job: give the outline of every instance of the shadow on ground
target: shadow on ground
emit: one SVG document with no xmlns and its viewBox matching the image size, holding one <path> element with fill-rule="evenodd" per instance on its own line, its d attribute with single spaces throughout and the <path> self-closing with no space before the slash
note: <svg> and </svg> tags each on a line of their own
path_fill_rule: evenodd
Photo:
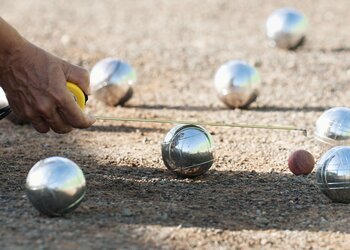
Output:
<svg viewBox="0 0 350 250">
<path fill-rule="evenodd" d="M 212 111 L 219 111 L 230 110 L 229 108 L 225 107 L 220 107 L 198 106 L 183 106 L 161 105 L 149 105 L 146 104 L 142 105 L 129 105 L 124 107 L 127 108 L 132 108 L 152 110 L 169 110 L 192 111 L 201 111 L 205 112 Z M 328 107 L 319 106 L 314 106 L 296 107 L 292 107 L 270 106 L 264 106 L 256 107 L 252 106 L 242 110 L 248 110 L 262 112 L 288 112 L 292 111 L 297 112 L 321 112 L 326 110 L 332 107 L 326 106 Z"/>
<path fill-rule="evenodd" d="M 303 50 L 310 52 L 314 52 L 331 53 L 346 53 L 350 52 L 350 47 L 344 46 L 340 46 L 342 47 L 326 48 L 304 48 Z"/>
<path fill-rule="evenodd" d="M 205 175 L 196 179 L 183 179 L 177 178 L 165 169 L 162 162 L 150 165 L 131 158 L 117 162 L 113 159 L 96 159 L 92 145 L 85 145 L 83 140 L 79 140 L 91 132 L 80 132 L 66 136 L 51 134 L 40 136 L 28 126 L 19 129 L 4 125 L 0 126 L 1 153 L 2 157 L 0 179 L 0 217 L 1 221 L 0 232 L 7 239 L 21 235 L 21 241 L 6 241 L 9 247 L 20 246 L 35 247 L 43 245 L 48 246 L 58 243 L 75 244 L 72 249 L 81 244 L 97 246 L 108 238 L 111 245 L 119 244 L 132 246 L 142 249 L 152 248 L 154 242 L 142 236 L 146 226 L 150 225 L 188 228 L 192 227 L 234 230 L 265 230 L 269 229 L 286 230 L 329 231 L 350 233 L 348 214 L 349 205 L 331 203 L 314 185 L 314 176 L 300 177 L 282 173 L 261 173 L 245 171 L 221 171 L 211 170 Z M 88 190 L 86 198 L 77 210 L 63 218 L 49 218 L 39 214 L 29 203 L 25 195 L 24 185 L 26 176 L 30 168 L 36 161 L 53 155 L 64 156 L 76 162 L 83 170 L 87 180 Z M 97 240 L 92 240 L 97 235 L 102 236 Z M 235 170 L 235 164 L 230 169 Z"/>
<path fill-rule="evenodd" d="M 105 221 L 105 226 L 112 226 L 116 221 L 124 223 L 137 224 L 150 224 L 154 225 L 211 228 L 235 230 L 258 230 L 269 229 L 292 230 L 328 231 L 341 231 L 350 232 L 344 222 L 349 206 L 342 204 L 333 204 L 313 185 L 314 176 L 304 177 L 296 177 L 288 174 L 274 173 L 262 173 L 238 171 L 227 172 L 211 171 L 204 176 L 193 180 L 176 178 L 166 170 L 151 168 L 109 165 L 99 167 L 98 173 L 90 168 L 89 179 L 91 193 L 83 209 L 75 215 L 80 220 L 99 214 L 99 218 Z M 328 220 L 332 220 L 332 227 L 329 226 Z M 334 226 L 337 221 L 339 226 Z"/>
<path fill-rule="evenodd" d="M 151 105 L 147 104 L 135 105 L 129 104 L 123 107 L 128 108 L 132 108 L 150 110 L 172 110 L 191 111 L 203 111 L 205 112 L 210 111 L 214 111 L 229 110 L 228 108 L 224 107 L 214 107 L 204 106 L 200 106 L 182 105 L 184 106 L 178 105 L 161 105 L 163 104 L 155 105 Z"/>
<path fill-rule="evenodd" d="M 249 110 L 261 112 L 292 112 L 290 111 L 297 112 L 322 112 L 326 110 L 331 108 L 332 107 L 314 106 L 296 107 L 289 107 L 271 106 L 263 106 L 259 107 L 253 107 L 249 108 Z"/>
<path fill-rule="evenodd" d="M 109 191 L 97 189 L 92 185 L 100 176 L 98 164 L 92 155 L 86 155 L 82 154 L 83 150 L 77 143 L 81 135 L 80 131 L 66 135 L 59 135 L 52 133 L 40 135 L 29 126 L 15 126 L 6 121 L 0 123 L 0 153 L 1 157 L 0 166 L 0 236 L 1 249 L 51 249 L 57 246 L 61 249 L 115 249 L 116 245 L 134 249 L 155 249 L 155 243 L 151 240 L 142 237 L 143 232 L 139 225 L 126 224 L 113 220 L 114 225 L 113 229 L 105 229 L 103 220 L 98 219 L 103 215 L 103 210 L 95 210 L 91 213 L 84 212 L 84 204 L 89 203 L 102 208 L 111 201 L 102 199 L 98 201 L 92 197 L 98 197 L 100 192 Z M 78 210 L 66 216 L 52 218 L 39 214 L 31 205 L 25 194 L 25 181 L 30 168 L 39 160 L 52 156 L 61 156 L 69 158 L 78 164 L 84 172 L 87 179 L 88 190 L 87 199 Z M 100 197 L 105 197 L 106 193 L 102 193 Z M 90 132 L 83 132 L 86 136 Z"/>
</svg>

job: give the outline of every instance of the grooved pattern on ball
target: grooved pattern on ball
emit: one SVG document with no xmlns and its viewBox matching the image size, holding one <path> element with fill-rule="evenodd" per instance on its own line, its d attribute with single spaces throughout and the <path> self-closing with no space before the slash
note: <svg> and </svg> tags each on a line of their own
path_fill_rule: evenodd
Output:
<svg viewBox="0 0 350 250">
<path fill-rule="evenodd" d="M 350 108 L 344 107 L 335 107 L 325 111 L 318 119 L 316 123 L 315 135 L 316 139 L 322 142 L 333 145 L 343 145 L 349 142 L 350 138 Z"/>
<path fill-rule="evenodd" d="M 324 154 L 320 159 L 317 164 L 317 168 L 316 173 L 317 184 L 323 193 L 327 196 L 332 200 L 336 202 L 350 203 L 350 146 L 339 146 L 331 149 Z"/>
<path fill-rule="evenodd" d="M 164 163 L 169 170 L 180 176 L 187 177 L 194 177 L 205 173 L 212 165 L 214 161 L 214 146 L 213 141 L 209 133 L 202 127 L 194 125 L 178 125 L 168 132 L 162 144 L 162 155 Z"/>
</svg>

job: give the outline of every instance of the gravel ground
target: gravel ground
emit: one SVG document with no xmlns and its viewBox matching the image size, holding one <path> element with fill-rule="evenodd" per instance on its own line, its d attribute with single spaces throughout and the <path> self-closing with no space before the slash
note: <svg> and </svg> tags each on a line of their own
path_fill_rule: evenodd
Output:
<svg viewBox="0 0 350 250">
<path fill-rule="evenodd" d="M 92 99 L 88 104 L 88 111 L 93 114 L 130 117 L 188 119 L 248 123 L 289 124 L 307 128 L 310 134 L 305 138 L 301 133 L 253 129 L 207 128 L 213 135 L 216 146 L 216 163 L 206 175 L 192 180 L 177 178 L 166 170 L 161 159 L 160 144 L 171 125 L 131 123 L 97 122 L 91 129 L 74 131 L 68 135 L 38 134 L 29 126 L 15 126 L 6 120 L 0 123 L 0 152 L 1 156 L 0 191 L 0 249 L 213 249 L 346 249 L 350 246 L 349 205 L 331 203 L 316 187 L 314 174 L 304 177 L 293 176 L 288 170 L 287 159 L 292 151 L 302 148 L 311 151 L 317 160 L 326 149 L 312 138 L 315 121 L 324 110 L 334 106 L 344 106 L 349 104 L 350 59 L 349 34 L 344 23 L 348 23 L 350 7 L 348 0 L 291 1 L 273 0 L 203 0 L 169 1 L 161 0 L 107 1 L 78 0 L 74 1 L 0 0 L 0 12 L 2 17 L 13 25 L 28 39 L 57 55 L 89 69 L 99 60 L 106 57 L 116 57 L 127 61 L 137 69 L 138 79 L 134 97 L 124 107 L 110 108 Z M 39 160 L 54 155 L 69 157 L 80 165 L 86 175 L 88 190 L 85 200 L 75 212 L 63 218 L 48 218 L 40 214 L 29 204 L 24 191 L 25 178 L 32 165 Z M 213 93 L 213 75 L 221 64 L 232 59 L 242 59 L 256 65 L 263 79 L 263 86 L 259 97 L 249 110 L 228 110 Z M 292 6 L 304 12 L 310 20 L 311 26 L 305 46 L 293 52 L 269 48 L 264 32 L 264 24 L 268 15 L 278 7 Z"/>
</svg>

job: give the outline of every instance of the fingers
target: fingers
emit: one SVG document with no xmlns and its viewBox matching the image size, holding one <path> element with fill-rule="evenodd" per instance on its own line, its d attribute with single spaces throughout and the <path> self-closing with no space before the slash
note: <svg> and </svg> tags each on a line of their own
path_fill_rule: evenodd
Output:
<svg viewBox="0 0 350 250">
<path fill-rule="evenodd" d="M 34 99 L 25 105 L 21 105 L 22 102 L 16 103 L 21 99 L 21 95 L 17 96 L 18 97 L 15 101 L 10 103 L 14 112 L 23 118 L 29 121 L 36 130 L 41 133 L 47 133 L 51 129 L 55 132 L 60 134 L 67 133 L 73 130 L 73 128 L 85 128 L 89 127 L 94 123 L 94 119 L 84 114 L 75 101 L 69 90 L 61 83 L 58 88 L 50 95 L 42 96 Z M 62 75 L 55 78 L 60 82 L 65 82 L 63 73 Z"/>
<path fill-rule="evenodd" d="M 46 52 L 33 45 L 26 47 L 14 62 L 13 66 L 14 70 L 3 75 L 0 75 L 0 80 L 2 83 L 7 96 L 12 110 L 20 117 L 31 122 L 34 128 L 41 133 L 46 133 L 51 129 L 57 133 L 68 133 L 74 128 L 86 128 L 92 125 L 95 120 L 83 113 L 66 86 L 67 81 L 71 82 L 79 86 L 86 94 L 90 94 L 88 71 L 78 66 L 73 65 Z M 33 59 L 28 63 L 27 57 Z"/>
<path fill-rule="evenodd" d="M 94 117 L 84 114 L 75 101 L 72 97 L 68 90 L 65 89 L 65 95 L 63 100 L 59 100 L 58 107 L 60 115 L 68 124 L 75 128 L 86 128 L 91 126 L 96 120 Z M 85 94 L 91 94 L 90 87 L 89 75 L 88 71 L 78 66 L 74 65 L 64 62 L 64 68 L 66 80 L 73 83 L 77 85 L 82 89 Z"/>
<path fill-rule="evenodd" d="M 67 89 L 65 92 L 64 99 L 62 99 L 58 105 L 58 109 L 61 117 L 71 126 L 75 128 L 87 128 L 91 126 L 95 121 L 95 118 L 91 116 L 84 114 L 71 95 Z"/>
<path fill-rule="evenodd" d="M 91 93 L 90 88 L 89 74 L 87 70 L 78 66 L 70 64 L 66 62 L 64 62 L 64 68 L 65 74 L 67 81 L 71 82 L 77 85 L 82 89 L 84 93 L 88 95 Z"/>
<path fill-rule="evenodd" d="M 76 102 L 72 94 L 66 87 L 67 76 L 61 74 L 55 76 L 56 82 L 57 80 L 56 90 L 52 97 L 53 97 L 55 109 L 50 115 L 50 116 L 45 118 L 50 122 L 50 127 L 56 132 L 60 133 L 64 133 L 68 132 L 73 128 L 85 128 L 89 127 L 94 123 L 94 119 L 91 118 L 85 114 L 83 112 Z M 81 71 L 81 68 L 77 67 L 70 67 L 71 71 L 70 76 L 75 76 L 70 78 L 71 82 L 75 83 L 78 81 L 73 77 L 84 76 L 85 70 Z M 84 82 L 83 78 L 80 82 Z"/>
<path fill-rule="evenodd" d="M 67 80 L 61 75 L 56 77 L 57 81 L 64 82 L 63 88 L 61 84 L 60 87 L 57 91 L 56 98 L 56 102 L 55 104 L 59 113 L 60 117 L 69 125 L 74 128 L 86 128 L 91 126 L 95 121 L 94 119 L 90 117 L 83 113 L 83 112 L 74 99 L 74 98 L 70 92 L 66 87 L 65 81 Z M 77 68 L 72 67 L 73 70 L 71 76 L 73 75 L 75 77 L 84 73 L 86 71 L 78 71 L 82 68 L 76 67 Z M 71 82 L 75 83 L 74 78 L 70 78 Z M 84 83 L 84 79 L 79 81 Z M 74 69 L 79 69 L 75 72 Z M 88 79 L 86 83 L 89 83 Z"/>
<path fill-rule="evenodd" d="M 36 101 L 31 105 L 27 105 L 22 108 L 22 116 L 24 116 L 30 121 L 32 125 L 38 132 L 43 133 L 47 133 L 51 128 L 54 132 L 62 134 L 62 133 L 66 133 L 70 132 L 73 128 L 62 119 L 57 111 L 57 107 L 48 99 L 44 99 L 42 98 L 40 102 Z"/>
<path fill-rule="evenodd" d="M 16 118 L 16 119 L 28 122 L 30 122 L 32 125 L 38 132 L 42 133 L 46 133 L 50 130 L 50 126 L 44 119 L 40 117 L 40 112 L 36 112 L 33 110 L 33 106 L 31 105 L 22 106 L 22 108 L 18 108 L 21 107 L 21 106 L 15 102 L 11 102 L 10 104 L 12 108 L 13 112 L 13 114 Z"/>
<path fill-rule="evenodd" d="M 50 128 L 57 133 L 67 133 L 76 128 L 86 128 L 91 126 L 95 121 L 94 119 L 83 113 L 83 112 L 74 99 L 71 92 L 66 87 L 66 82 L 67 80 L 80 86 L 83 91 L 89 91 L 89 79 L 87 71 L 77 66 L 66 63 L 66 68 L 64 70 L 67 75 L 61 74 L 55 74 L 54 76 L 57 84 L 49 99 L 47 105 L 43 105 L 43 100 L 41 100 L 39 111 Z"/>
<path fill-rule="evenodd" d="M 43 118 L 38 117 L 38 118 L 31 121 L 32 125 L 38 132 L 43 133 L 47 133 L 50 129 L 50 128 L 49 124 L 42 119 Z"/>
<path fill-rule="evenodd" d="M 52 112 L 51 112 L 50 116 L 45 118 L 45 120 L 49 125 L 52 130 L 57 133 L 62 134 L 67 133 L 73 130 L 73 127 L 63 119 L 58 111 L 58 109 L 57 109 Z"/>
<path fill-rule="evenodd" d="M 94 122 L 94 120 L 84 114 L 77 104 L 75 103 L 74 99 L 68 90 L 64 89 L 64 91 L 58 96 L 55 98 L 59 101 L 53 105 L 48 105 L 49 109 L 41 108 L 37 109 L 34 116 L 30 116 L 29 118 L 34 127 L 38 132 L 43 133 L 48 132 L 50 128 L 55 132 L 61 134 L 67 133 L 73 130 L 73 128 L 86 128 L 91 126 Z"/>
<path fill-rule="evenodd" d="M 57 107 L 53 101 L 53 99 L 48 97 L 44 98 L 39 99 L 34 99 L 32 105 L 26 105 L 23 109 L 25 116 L 28 117 L 34 128 L 39 132 L 44 133 L 48 132 L 50 128 L 55 132 L 61 134 L 70 132 L 73 128 L 61 117 L 57 111 Z"/>
</svg>

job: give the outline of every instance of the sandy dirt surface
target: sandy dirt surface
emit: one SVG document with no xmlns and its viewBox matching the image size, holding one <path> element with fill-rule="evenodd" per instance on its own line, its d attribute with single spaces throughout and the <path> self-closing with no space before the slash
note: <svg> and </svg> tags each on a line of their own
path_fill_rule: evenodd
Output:
<svg viewBox="0 0 350 250">
<path fill-rule="evenodd" d="M 345 249 L 350 247 L 350 205 L 331 203 L 315 186 L 315 174 L 297 178 L 288 171 L 287 162 L 289 153 L 300 148 L 310 150 L 317 160 L 326 148 L 315 141 L 312 136 L 315 122 L 321 113 L 330 107 L 349 105 L 350 87 L 350 37 L 348 29 L 350 6 L 348 0 L 293 1 L 271 0 L 208 0 L 200 1 L 190 0 L 176 1 L 164 0 L 104 1 L 80 0 L 74 1 L 0 0 L 0 15 L 13 25 L 28 39 L 57 55 L 89 69 L 99 60 L 106 57 L 116 57 L 127 61 L 137 69 L 138 79 L 134 97 L 124 107 L 110 108 L 92 99 L 88 104 L 88 111 L 94 114 L 129 117 L 186 119 L 196 120 L 294 125 L 307 128 L 310 134 L 305 138 L 301 133 L 269 130 L 206 127 L 212 133 L 216 146 L 216 163 L 206 175 L 192 180 L 177 178 L 166 170 L 161 158 L 160 144 L 171 125 L 131 123 L 99 122 L 89 129 L 72 131 L 69 135 L 39 134 L 29 126 L 15 126 L 5 120 L 0 122 L 0 249 L 248 249 Z M 76 162 L 85 173 L 88 187 L 86 198 L 76 211 L 63 218 L 49 218 L 39 214 L 28 202 L 24 188 L 25 178 L 30 168 L 39 160 L 51 156 L 65 156 Z M 213 77 L 220 64 L 233 59 L 241 59 L 257 66 L 263 80 L 260 96 L 249 110 L 228 110 L 218 99 L 213 88 Z M 264 29 L 265 20 L 274 9 L 290 5 L 304 12 L 310 20 L 311 26 L 305 46 L 295 52 L 269 48 Z"/>
</svg>

